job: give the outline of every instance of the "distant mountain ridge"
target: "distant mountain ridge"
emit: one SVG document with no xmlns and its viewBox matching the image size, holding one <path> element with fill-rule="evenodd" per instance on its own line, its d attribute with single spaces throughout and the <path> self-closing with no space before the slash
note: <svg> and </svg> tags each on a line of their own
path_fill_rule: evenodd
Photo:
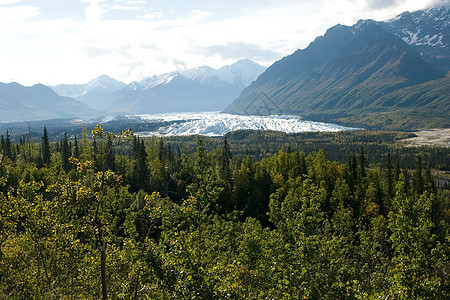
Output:
<svg viewBox="0 0 450 300">
<path fill-rule="evenodd" d="M 85 84 L 62 84 L 51 87 L 55 92 L 61 96 L 70 97 L 83 102 L 87 104 L 91 107 L 97 109 L 101 109 L 105 107 L 112 93 L 126 86 L 126 84 L 120 81 L 116 80 L 112 78 L 107 75 L 103 75 Z"/>
<path fill-rule="evenodd" d="M 71 117 L 94 116 L 100 112 L 92 109 L 82 102 L 66 97 L 59 96 L 53 90 L 46 86 L 41 84 L 37 84 L 30 87 L 23 86 L 18 83 L 14 82 L 8 84 L 0 83 L 0 121 L 2 122 L 35 120 L 42 119 L 67 118 Z"/>
<path fill-rule="evenodd" d="M 156 75 L 126 84 L 105 75 L 99 77 L 86 84 L 63 84 L 50 87 L 60 95 L 73 98 L 86 103 L 91 107 L 109 113 L 123 113 L 127 114 L 138 113 L 186 112 L 222 110 L 228 106 L 233 100 L 239 96 L 240 92 L 258 77 L 266 68 L 252 61 L 244 59 L 233 64 L 216 69 L 205 66 L 192 69 L 176 71 L 160 75 Z"/>
<path fill-rule="evenodd" d="M 241 60 L 229 66 L 225 66 L 216 70 L 209 67 L 201 67 L 193 69 L 173 72 L 165 74 L 154 76 L 138 81 L 133 82 L 111 95 L 108 105 L 108 111 L 118 113 L 152 113 L 175 112 L 216 111 L 225 109 L 233 100 L 237 98 L 243 89 L 256 79 L 266 68 L 248 60 Z"/>
<path fill-rule="evenodd" d="M 449 54 L 447 49 L 449 8 L 439 7 L 425 12 L 405 13 L 387 22 L 360 21 L 353 26 L 336 25 L 328 30 L 324 36 L 316 38 L 306 49 L 299 50 L 275 63 L 271 66 L 236 99 L 224 112 L 246 114 L 252 113 L 269 114 L 275 110 L 287 114 L 297 114 L 323 121 L 351 121 L 353 125 L 364 125 L 364 122 L 358 123 L 358 116 L 386 111 L 398 111 L 412 108 L 416 109 L 413 119 L 420 115 L 420 110 L 426 110 L 429 116 L 431 111 L 435 110 L 436 124 L 450 126 L 448 119 L 450 96 L 445 90 L 448 85 L 448 80 L 443 80 L 449 70 L 445 62 Z M 403 129 L 421 125 L 415 122 L 403 122 Z M 376 124 L 385 129 L 393 121 L 388 119 L 386 124 Z M 431 33 L 425 31 L 429 26 L 422 25 L 434 23 Z M 411 38 L 411 32 L 415 32 L 417 38 Z M 395 119 L 395 113 L 389 116 Z"/>
<path fill-rule="evenodd" d="M 147 78 L 127 85 L 106 75 L 101 76 L 85 84 L 63 84 L 49 87 L 39 84 L 29 87 L 22 86 L 18 83 L 0 83 L 0 122 L 80 117 L 90 117 L 108 114 L 136 114 L 172 112 L 218 111 L 223 109 L 239 96 L 240 92 L 260 75 L 266 68 L 248 60 L 241 60 L 229 66 L 225 66 L 217 70 L 209 67 L 201 67 L 193 69 L 173 72 Z"/>
</svg>

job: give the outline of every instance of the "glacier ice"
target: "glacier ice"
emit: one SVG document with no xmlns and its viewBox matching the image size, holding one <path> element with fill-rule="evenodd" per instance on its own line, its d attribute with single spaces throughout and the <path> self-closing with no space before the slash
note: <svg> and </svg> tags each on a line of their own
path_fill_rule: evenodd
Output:
<svg viewBox="0 0 450 300">
<path fill-rule="evenodd" d="M 236 115 L 217 112 L 205 112 L 201 113 L 171 113 L 144 115 L 130 115 L 126 117 L 140 118 L 144 122 L 169 122 L 178 121 L 153 132 L 136 132 L 142 136 L 158 135 L 163 136 L 191 135 L 222 136 L 232 131 L 243 130 L 263 130 L 282 131 L 286 133 L 292 133 L 312 131 L 332 132 L 358 129 L 328 123 L 316 122 L 303 120 L 300 116 L 286 115 L 259 116 L 251 115 Z"/>
</svg>

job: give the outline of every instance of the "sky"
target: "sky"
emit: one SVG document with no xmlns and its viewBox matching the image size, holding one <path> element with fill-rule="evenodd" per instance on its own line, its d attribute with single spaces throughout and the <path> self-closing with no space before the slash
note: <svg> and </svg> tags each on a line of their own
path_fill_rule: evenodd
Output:
<svg viewBox="0 0 450 300">
<path fill-rule="evenodd" d="M 337 24 L 352 25 L 360 19 L 386 20 L 406 11 L 425 9 L 441 4 L 448 4 L 449 0 L 232 0 L 222 1 L 200 0 L 0 0 L 0 82 L 8 83 L 14 81 L 26 85 L 41 83 L 48 85 L 85 83 L 103 74 L 128 83 L 154 75 L 206 65 L 215 68 L 231 64 L 241 59 L 249 59 L 267 66 L 298 49 L 303 49 L 318 36 L 323 35 L 327 29 Z"/>
</svg>

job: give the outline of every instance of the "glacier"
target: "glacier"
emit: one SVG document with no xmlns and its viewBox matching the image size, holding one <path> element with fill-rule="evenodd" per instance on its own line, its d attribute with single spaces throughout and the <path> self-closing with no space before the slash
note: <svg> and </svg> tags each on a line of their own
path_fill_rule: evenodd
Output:
<svg viewBox="0 0 450 300">
<path fill-rule="evenodd" d="M 260 130 L 281 131 L 287 133 L 309 132 L 313 131 L 328 132 L 332 132 L 350 130 L 357 130 L 361 128 L 354 128 L 328 123 L 316 122 L 304 120 L 299 116 L 289 115 L 273 115 L 269 116 L 239 115 L 229 114 L 218 112 L 196 112 L 194 113 L 171 113 L 153 114 L 127 115 L 126 118 L 140 119 L 143 122 L 157 123 L 158 122 L 168 122 L 169 125 L 160 127 L 157 131 L 145 132 L 135 132 L 141 136 L 179 136 L 194 135 L 217 136 L 223 136 L 231 131 L 244 130 Z"/>
</svg>

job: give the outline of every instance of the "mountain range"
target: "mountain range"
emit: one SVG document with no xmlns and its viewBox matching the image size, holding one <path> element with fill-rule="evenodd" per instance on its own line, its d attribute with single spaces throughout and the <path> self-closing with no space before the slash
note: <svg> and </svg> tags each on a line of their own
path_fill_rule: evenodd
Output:
<svg viewBox="0 0 450 300">
<path fill-rule="evenodd" d="M 83 102 L 95 109 L 103 109 L 108 101 L 111 94 L 120 89 L 126 87 L 126 84 L 120 81 L 116 80 L 112 78 L 107 75 L 103 75 L 85 84 L 63 84 L 54 86 L 50 86 L 58 95 L 66 97 L 70 97 Z"/>
<path fill-rule="evenodd" d="M 385 22 L 377 22 L 370 20 L 360 21 L 353 26 L 337 25 L 333 27 L 303 50 L 299 50 L 273 64 L 234 101 L 225 111 L 229 113 L 248 114 L 299 114 L 308 119 L 384 128 L 406 129 L 427 126 L 438 126 L 449 127 L 450 98 L 449 93 L 450 89 L 448 77 L 450 52 L 448 40 L 449 34 L 449 11 L 447 7 L 438 7 L 425 11 L 405 13 Z M 420 118 L 423 114 L 432 118 Z"/>
<path fill-rule="evenodd" d="M 39 84 L 28 88 L 16 83 L 0 84 L 0 121 L 25 120 L 71 117 L 82 117 L 105 114 L 137 114 L 171 112 L 222 111 L 229 113 L 265 115 L 276 114 L 287 114 L 300 115 L 309 120 L 331 122 L 358 127 L 392 129 L 406 129 L 450 127 L 450 75 L 449 7 L 439 6 L 425 11 L 406 12 L 387 21 L 361 20 L 352 26 L 337 25 L 327 30 L 323 36 L 317 37 L 306 49 L 300 49 L 276 62 L 267 69 L 249 60 L 243 60 L 216 70 L 209 67 L 202 67 L 153 76 L 126 84 L 104 75 L 85 84 L 77 85 L 66 84 L 49 87 Z"/>
<path fill-rule="evenodd" d="M 133 82 L 112 94 L 106 107 L 98 107 L 101 109 L 109 109 L 110 112 L 121 113 L 151 113 L 174 112 L 219 111 L 224 109 L 234 100 L 239 96 L 243 89 L 256 79 L 266 68 L 259 65 L 249 60 L 241 60 L 231 65 L 216 70 L 209 67 L 204 67 L 154 76 L 145 79 L 137 82 Z"/>
<path fill-rule="evenodd" d="M 74 85 L 64 84 L 50 87 L 60 95 L 73 98 L 86 103 L 91 107 L 109 113 L 153 113 L 168 112 L 217 111 L 225 109 L 232 101 L 238 97 L 242 90 L 258 77 L 266 68 L 259 65 L 249 60 L 241 60 L 231 65 L 216 69 L 206 66 L 148 77 L 140 81 L 136 81 L 126 84 L 111 78 L 107 75 L 103 75 L 86 84 Z"/>
<path fill-rule="evenodd" d="M 258 77 L 266 68 L 249 60 L 241 60 L 233 64 L 217 69 L 202 67 L 153 76 L 127 84 L 112 78 L 107 75 L 103 75 L 85 84 L 63 84 L 49 87 L 39 84 L 30 87 L 26 87 L 16 83 L 5 84 L 0 82 L 0 122 L 31 120 L 39 120 L 55 118 L 86 117 L 110 114 L 143 114 L 148 113 L 171 112 L 220 111 L 227 107 L 232 101 L 238 97 L 242 90 Z"/>
<path fill-rule="evenodd" d="M 100 112 L 94 110 L 84 103 L 68 97 L 63 97 L 58 95 L 50 88 L 41 84 L 37 84 L 30 87 L 23 86 L 15 82 L 7 84 L 0 83 L 0 122 L 19 121 L 25 121 L 43 119 L 65 118 L 77 116 L 94 116 Z"/>
</svg>

